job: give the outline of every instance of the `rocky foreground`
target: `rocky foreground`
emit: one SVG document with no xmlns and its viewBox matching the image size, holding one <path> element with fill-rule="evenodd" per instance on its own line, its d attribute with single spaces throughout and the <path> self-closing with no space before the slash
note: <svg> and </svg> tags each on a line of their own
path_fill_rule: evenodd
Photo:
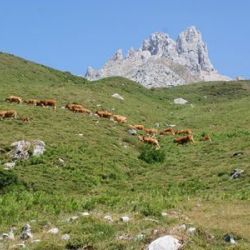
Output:
<svg viewBox="0 0 250 250">
<path fill-rule="evenodd" d="M 218 73 L 209 59 L 207 47 L 203 41 L 201 33 L 193 25 L 179 35 L 175 42 L 167 33 L 158 32 L 151 34 L 149 38 L 143 41 L 142 46 L 138 49 L 129 49 L 127 56 L 124 56 L 122 50 L 118 49 L 111 59 L 100 69 L 96 70 L 91 67 L 88 67 L 85 77 L 89 80 L 97 80 L 105 77 L 116 76 L 121 76 L 135 81 L 148 88 L 157 87 L 167 87 L 202 81 L 220 81 L 229 80 L 229 78 Z"/>
</svg>

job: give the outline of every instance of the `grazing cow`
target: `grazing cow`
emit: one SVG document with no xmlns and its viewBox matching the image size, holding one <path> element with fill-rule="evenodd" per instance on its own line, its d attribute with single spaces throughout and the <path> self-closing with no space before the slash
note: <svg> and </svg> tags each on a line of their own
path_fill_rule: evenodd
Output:
<svg viewBox="0 0 250 250">
<path fill-rule="evenodd" d="M 165 128 L 164 130 L 160 132 L 160 135 L 175 135 L 175 132 L 173 128 Z"/>
<path fill-rule="evenodd" d="M 10 96 L 5 99 L 5 100 L 9 102 L 21 104 L 19 103 L 22 103 L 22 98 L 17 96 Z"/>
<path fill-rule="evenodd" d="M 107 118 L 111 118 L 112 117 L 112 113 L 107 111 L 96 111 L 96 114 L 100 117 Z"/>
<path fill-rule="evenodd" d="M 115 121 L 117 121 L 119 123 L 125 123 L 127 121 L 127 117 L 119 115 L 113 115 L 114 122 Z"/>
<path fill-rule="evenodd" d="M 177 130 L 176 129 L 175 134 L 181 134 L 192 135 L 192 130 L 190 129 L 186 129 L 182 130 Z"/>
<path fill-rule="evenodd" d="M 147 134 L 152 135 L 159 133 L 158 132 L 158 130 L 153 128 L 144 128 L 144 130 Z"/>
<path fill-rule="evenodd" d="M 156 138 L 141 136 L 139 134 L 138 138 L 140 141 L 153 145 L 157 146 L 159 149 L 160 147 L 158 140 Z"/>
<path fill-rule="evenodd" d="M 32 105 L 37 106 L 37 103 L 40 102 L 36 99 L 29 99 L 27 100 L 26 100 L 23 102 L 29 105 Z"/>
<path fill-rule="evenodd" d="M 78 112 L 79 109 L 83 109 L 84 107 L 83 106 L 79 104 L 74 103 L 72 104 L 68 104 L 64 107 L 66 108 L 73 112 Z"/>
<path fill-rule="evenodd" d="M 37 102 L 37 106 L 48 107 L 52 107 L 55 111 L 56 107 L 56 100 L 52 99 L 48 99 L 44 100 L 41 100 Z"/>
<path fill-rule="evenodd" d="M 209 135 L 203 135 L 201 139 L 201 141 L 210 141 L 211 142 L 212 141 Z"/>
<path fill-rule="evenodd" d="M 174 139 L 174 142 L 178 144 L 184 144 L 190 142 L 194 143 L 194 140 L 192 135 L 188 135 L 186 136 L 185 136 L 177 138 Z"/>
<path fill-rule="evenodd" d="M 144 125 L 139 125 L 135 124 L 137 125 L 129 125 L 129 128 L 139 130 L 144 130 Z"/>
<path fill-rule="evenodd" d="M 1 119 L 5 118 L 5 115 L 7 111 L 0 111 L 0 117 Z"/>
<path fill-rule="evenodd" d="M 14 110 L 10 110 L 6 111 L 0 111 L 0 118 L 12 118 L 16 119 L 17 117 L 17 112 Z"/>
</svg>

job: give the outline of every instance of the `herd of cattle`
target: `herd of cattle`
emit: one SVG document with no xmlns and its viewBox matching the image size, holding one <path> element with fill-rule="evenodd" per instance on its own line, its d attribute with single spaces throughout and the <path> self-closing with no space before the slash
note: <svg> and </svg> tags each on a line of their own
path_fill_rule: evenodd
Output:
<svg viewBox="0 0 250 250">
<path fill-rule="evenodd" d="M 146 128 L 141 124 L 134 125 L 129 125 L 129 129 L 132 129 L 138 131 L 143 131 L 146 135 L 138 135 L 138 139 L 143 142 L 149 144 L 156 146 L 158 149 L 160 146 L 159 142 L 155 135 L 163 136 L 168 135 L 183 135 L 174 139 L 174 142 L 178 144 L 184 144 L 189 142 L 194 143 L 193 134 L 192 129 L 176 130 L 171 127 L 166 128 L 160 131 L 154 128 Z M 4 100 L 8 102 L 20 104 L 23 103 L 30 105 L 45 107 L 50 107 L 56 110 L 56 100 L 52 99 L 39 100 L 35 99 L 22 100 L 22 98 L 17 96 L 10 96 Z M 109 119 L 118 123 L 123 123 L 127 122 L 127 117 L 121 115 L 117 115 L 110 112 L 102 110 L 95 111 L 96 116 Z M 63 107 L 75 113 L 80 113 L 93 114 L 92 111 L 86 108 L 79 104 L 75 103 L 71 103 Z M 16 110 L 0 110 L 0 119 L 11 118 L 17 119 L 17 114 Z M 203 141 L 211 141 L 211 138 L 207 135 L 203 135 L 201 139 Z M 29 117 L 19 117 L 20 120 L 24 122 L 29 122 Z"/>
</svg>

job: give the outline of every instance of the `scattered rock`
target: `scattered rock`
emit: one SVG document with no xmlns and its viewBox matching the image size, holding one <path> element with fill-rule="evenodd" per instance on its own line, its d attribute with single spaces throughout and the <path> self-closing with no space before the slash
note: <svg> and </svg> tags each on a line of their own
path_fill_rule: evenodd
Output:
<svg viewBox="0 0 250 250">
<path fill-rule="evenodd" d="M 233 236 L 234 235 L 229 234 L 225 234 L 223 238 L 224 238 L 224 241 L 232 244 L 236 244 L 236 242 Z"/>
<path fill-rule="evenodd" d="M 177 239 L 170 235 L 166 235 L 166 236 L 161 237 L 155 240 L 149 245 L 147 250 L 176 250 L 180 249 L 181 245 L 179 241 Z"/>
<path fill-rule="evenodd" d="M 120 95 L 117 93 L 115 93 L 111 96 L 113 97 L 120 100 L 124 100 L 124 98 Z"/>
<path fill-rule="evenodd" d="M 59 229 L 55 227 L 56 228 L 50 228 L 52 229 L 48 230 L 48 233 L 53 234 L 58 234 L 59 233 Z"/>
<path fill-rule="evenodd" d="M 163 212 L 160 214 L 164 217 L 168 216 L 169 215 L 165 212 Z"/>
<path fill-rule="evenodd" d="M 137 135 L 137 130 L 133 129 L 129 129 L 128 132 L 128 134 L 133 135 Z"/>
<path fill-rule="evenodd" d="M 64 164 L 65 166 L 65 161 L 61 158 L 59 158 L 58 161 L 59 164 L 63 166 Z"/>
<path fill-rule="evenodd" d="M 14 162 L 8 162 L 4 164 L 4 168 L 5 170 L 9 170 L 13 169 L 16 163 Z"/>
<path fill-rule="evenodd" d="M 82 216 L 86 216 L 86 217 L 90 215 L 90 213 L 88 212 L 83 212 L 79 214 Z"/>
<path fill-rule="evenodd" d="M 240 156 L 244 154 L 244 152 L 238 151 L 240 152 L 236 152 L 231 156 L 233 157 Z"/>
<path fill-rule="evenodd" d="M 244 172 L 244 170 L 239 169 L 235 169 L 231 172 L 230 176 L 231 174 L 231 179 L 236 179 L 241 177 L 241 176 Z"/>
<path fill-rule="evenodd" d="M 35 239 L 30 242 L 32 243 L 38 243 L 42 241 L 39 239 Z"/>
<path fill-rule="evenodd" d="M 127 241 L 128 240 L 132 240 L 132 237 L 126 234 L 125 235 L 121 235 L 116 238 L 119 240 L 123 240 Z"/>
<path fill-rule="evenodd" d="M 195 227 L 191 227 L 187 229 L 187 233 L 190 235 L 194 235 L 196 231 L 196 228 Z"/>
<path fill-rule="evenodd" d="M 61 239 L 65 241 L 68 241 L 70 239 L 70 235 L 69 234 L 66 234 L 62 235 Z"/>
<path fill-rule="evenodd" d="M 129 222 L 130 218 L 127 216 L 123 216 L 119 219 L 123 222 Z"/>
<path fill-rule="evenodd" d="M 71 222 L 76 220 L 80 217 L 78 216 L 73 216 L 68 218 L 67 217 L 66 222 Z"/>
<path fill-rule="evenodd" d="M 186 230 L 187 228 L 188 227 L 184 224 L 181 225 L 177 228 L 182 231 Z"/>
<path fill-rule="evenodd" d="M 25 240 L 32 239 L 33 237 L 33 235 L 31 231 L 31 226 L 28 224 L 27 224 L 23 226 L 21 233 L 20 239 Z"/>
<path fill-rule="evenodd" d="M 21 243 L 14 245 L 14 249 L 15 247 L 20 248 L 26 248 L 26 245 L 24 243 Z"/>
<path fill-rule="evenodd" d="M 113 222 L 112 216 L 108 215 L 107 215 L 103 217 L 105 218 L 104 219 L 110 222 Z"/>
<path fill-rule="evenodd" d="M 160 127 L 160 123 L 155 123 L 155 127 L 158 128 Z"/>
<path fill-rule="evenodd" d="M 182 98 L 176 98 L 175 100 L 174 98 L 174 103 L 179 105 L 183 105 L 187 103 L 188 103 L 188 101 Z"/>
<path fill-rule="evenodd" d="M 6 239 L 10 240 L 14 240 L 15 239 L 14 235 L 14 231 L 17 229 L 15 227 L 11 227 L 9 232 L 8 233 L 4 233 L 0 234 L 0 240 Z"/>
<path fill-rule="evenodd" d="M 84 134 L 80 133 L 77 135 L 82 137 L 83 135 Z"/>
<path fill-rule="evenodd" d="M 30 141 L 20 140 L 22 141 L 18 141 L 11 144 L 12 149 L 10 153 L 9 152 L 10 157 L 14 160 L 25 160 L 29 158 L 31 156 L 29 155 L 35 156 L 39 156 L 43 154 L 45 150 L 45 144 L 43 141 L 39 140 Z"/>
<path fill-rule="evenodd" d="M 45 143 L 43 141 L 39 140 L 34 140 L 36 141 L 32 141 L 33 148 L 33 152 L 32 155 L 35 156 L 39 156 L 43 154 L 45 150 Z"/>
<path fill-rule="evenodd" d="M 140 241 L 144 239 L 145 237 L 145 235 L 143 234 L 138 234 L 137 237 L 136 235 L 134 239 L 137 241 Z"/>
</svg>

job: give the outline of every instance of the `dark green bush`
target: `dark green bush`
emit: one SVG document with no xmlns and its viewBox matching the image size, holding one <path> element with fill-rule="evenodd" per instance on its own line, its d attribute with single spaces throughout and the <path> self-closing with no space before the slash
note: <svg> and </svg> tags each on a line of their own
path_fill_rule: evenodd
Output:
<svg viewBox="0 0 250 250">
<path fill-rule="evenodd" d="M 16 175 L 13 172 L 9 171 L 0 170 L 0 190 L 4 189 L 3 188 L 12 184 L 16 184 L 18 183 L 18 179 Z"/>
<path fill-rule="evenodd" d="M 141 152 L 139 156 L 139 160 L 140 159 L 146 162 L 151 164 L 159 162 L 164 162 L 165 158 L 165 152 L 159 149 L 155 149 L 155 147 L 148 145 L 144 145 L 142 148 Z"/>
</svg>

